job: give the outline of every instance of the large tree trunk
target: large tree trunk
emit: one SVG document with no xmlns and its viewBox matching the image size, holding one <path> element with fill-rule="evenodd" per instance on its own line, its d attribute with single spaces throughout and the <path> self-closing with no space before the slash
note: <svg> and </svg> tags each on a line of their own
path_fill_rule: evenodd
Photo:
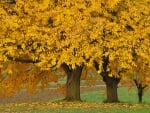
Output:
<svg viewBox="0 0 150 113">
<path fill-rule="evenodd" d="M 73 70 L 71 74 L 72 75 L 67 75 L 66 91 L 66 98 L 65 99 L 69 101 L 80 100 L 80 83 L 81 71 L 78 69 L 74 70 Z"/>
<path fill-rule="evenodd" d="M 117 92 L 118 85 L 120 81 L 121 78 L 109 77 L 109 73 L 111 73 L 107 71 L 107 70 L 109 63 L 109 57 L 107 56 L 106 58 L 104 55 L 103 60 L 103 66 L 102 64 L 103 70 L 100 74 L 102 76 L 103 80 L 104 81 L 106 85 L 107 97 L 106 102 L 119 102 Z M 99 70 L 99 65 L 95 60 L 94 63 L 96 70 Z M 118 73 L 119 75 L 119 72 Z"/>
<path fill-rule="evenodd" d="M 120 79 L 119 78 L 109 77 L 107 76 L 104 82 L 106 83 L 106 87 L 107 95 L 106 102 L 119 102 L 117 92 L 118 84 L 120 81 Z"/>
<path fill-rule="evenodd" d="M 64 66 L 66 67 L 63 67 L 66 72 L 66 68 L 67 70 L 66 74 L 67 73 L 66 91 L 66 95 L 65 100 L 68 101 L 80 101 L 80 79 L 82 71 L 82 67 L 78 66 L 76 66 L 76 69 L 69 69 L 67 65 Z"/>
</svg>

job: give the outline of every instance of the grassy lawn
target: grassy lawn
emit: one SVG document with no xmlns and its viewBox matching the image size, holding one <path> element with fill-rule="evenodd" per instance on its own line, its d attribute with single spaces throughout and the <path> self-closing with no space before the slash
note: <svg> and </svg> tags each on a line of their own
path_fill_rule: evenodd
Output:
<svg viewBox="0 0 150 113">
<path fill-rule="evenodd" d="M 103 101 L 105 98 L 104 92 L 99 92 L 101 91 L 86 93 L 81 95 L 83 102 L 74 102 L 76 103 L 68 102 L 56 102 L 38 103 L 30 103 L 12 104 L 6 104 L 0 105 L 0 113 L 150 113 L 150 91 L 146 92 L 143 97 L 144 104 L 137 104 L 137 102 L 136 89 L 132 89 L 129 93 L 127 89 L 128 88 L 119 88 L 118 91 L 119 98 L 121 102 L 122 103 L 115 104 L 114 102 L 113 104 L 105 103 L 104 105 Z"/>
<path fill-rule="evenodd" d="M 137 92 L 136 88 L 132 88 L 129 92 L 128 89 L 128 87 L 121 87 L 119 88 L 118 89 L 118 96 L 120 101 L 124 103 L 138 103 L 138 99 Z M 97 92 L 93 92 L 87 93 L 81 95 L 82 100 L 88 102 L 100 102 L 100 103 L 104 101 L 105 99 L 105 94 L 107 93 L 98 91 Z M 150 104 L 150 90 L 148 90 L 148 91 L 144 93 L 143 98 L 143 103 L 145 103 Z"/>
</svg>

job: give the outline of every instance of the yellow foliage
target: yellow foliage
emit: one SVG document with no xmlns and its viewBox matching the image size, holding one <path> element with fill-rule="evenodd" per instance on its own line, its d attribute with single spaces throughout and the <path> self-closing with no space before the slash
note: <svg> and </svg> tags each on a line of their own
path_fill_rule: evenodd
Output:
<svg viewBox="0 0 150 113">
<path fill-rule="evenodd" d="M 23 88 L 27 88 L 28 92 L 31 94 L 36 91 L 36 90 L 41 84 L 41 88 L 44 88 L 49 87 L 49 83 L 52 82 L 57 82 L 59 78 L 63 77 L 64 75 L 62 71 L 60 70 L 61 75 L 57 75 L 56 73 L 50 71 L 50 70 L 47 71 L 43 70 L 39 70 L 41 69 L 37 67 L 32 64 L 28 64 L 12 62 L 7 62 L 9 63 L 5 63 L 5 66 L 4 64 L 2 69 L 1 67 L 0 82 L 0 96 L 4 97 L 5 96 L 11 96 L 16 92 Z"/>
<path fill-rule="evenodd" d="M 149 0 L 81 0 L 16 0 L 15 4 L 4 3 L 0 3 L 0 30 L 1 28 L 0 37 L 0 64 L 6 63 L 12 60 L 16 61 L 20 58 L 26 59 L 26 57 L 34 62 L 38 61 L 37 66 L 35 70 L 41 69 L 42 70 L 50 70 L 51 67 L 55 67 L 60 68 L 63 63 L 67 64 L 70 68 L 74 69 L 78 66 L 85 65 L 83 66 L 92 67 L 94 61 L 97 61 L 99 65 L 99 74 L 103 71 L 103 57 L 109 56 L 109 63 L 107 67 L 109 72 L 112 77 L 121 77 L 127 73 L 131 73 L 136 72 L 146 76 L 149 78 L 150 62 L 149 56 L 150 54 L 150 22 L 150 15 Z M 29 74 L 33 76 L 29 79 L 34 81 L 31 86 L 27 86 L 31 89 L 34 89 L 34 85 L 39 82 L 35 78 L 40 76 L 35 76 L 35 74 L 39 75 L 40 71 L 36 73 L 33 71 Z M 13 74 L 13 70 L 12 73 L 9 69 L 8 74 Z M 52 77 L 53 81 L 57 81 L 57 79 Z M 24 75 L 25 77 L 28 75 Z"/>
</svg>

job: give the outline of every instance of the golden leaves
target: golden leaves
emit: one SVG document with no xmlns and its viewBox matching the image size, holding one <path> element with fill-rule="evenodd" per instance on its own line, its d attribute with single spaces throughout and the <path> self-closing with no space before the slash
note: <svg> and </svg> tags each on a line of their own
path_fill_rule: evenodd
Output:
<svg viewBox="0 0 150 113">
<path fill-rule="evenodd" d="M 14 93 L 23 88 L 23 89 L 26 88 L 30 94 L 34 93 L 36 91 L 37 87 L 39 88 L 40 86 L 43 90 L 43 88 L 49 87 L 49 83 L 52 82 L 58 82 L 59 78 L 64 77 L 64 75 L 62 71 L 61 70 L 57 70 L 57 72 L 52 72 L 50 69 L 46 71 L 47 70 L 42 70 L 34 65 L 32 64 L 27 64 L 12 62 L 8 62 L 7 64 L 3 65 L 2 69 L 1 67 L 0 80 L 0 96 L 4 97 L 8 96 L 12 96 Z M 62 74 L 57 74 L 58 72 Z"/>
<path fill-rule="evenodd" d="M 106 3 L 107 7 L 112 9 L 122 0 L 107 0 Z"/>
<path fill-rule="evenodd" d="M 112 107 L 117 109 L 122 108 L 132 109 L 143 108 L 149 108 L 150 106 L 147 104 L 136 104 L 120 103 L 99 103 L 83 102 L 85 103 L 81 102 L 68 102 L 62 101 L 64 102 L 39 102 L 41 103 L 37 102 L 29 103 L 13 104 L 6 104 L 5 107 L 7 106 L 8 107 L 21 107 L 25 106 L 26 107 L 41 108 L 46 108 L 44 109 L 51 108 L 107 108 L 105 109 L 109 108 L 113 108 Z M 0 105 L 0 107 L 3 107 L 3 105 Z"/>
<path fill-rule="evenodd" d="M 131 71 L 135 71 L 140 68 L 136 66 L 142 66 L 140 73 L 147 73 L 146 67 L 150 68 L 149 63 L 150 62 L 149 57 L 150 40 L 149 40 L 149 9 L 147 4 L 143 1 L 132 1 L 128 0 L 127 2 L 120 0 L 76 0 L 69 1 L 63 0 L 54 1 L 46 0 L 29 0 L 26 2 L 21 0 L 17 0 L 15 5 L 6 7 L 11 8 L 11 12 L 4 8 L 5 7 L 0 6 L 1 21 L 0 22 L 2 31 L 0 34 L 0 46 L 1 48 L 0 53 L 0 57 L 1 61 L 7 60 L 6 55 L 17 56 L 17 57 L 21 56 L 25 57 L 29 56 L 33 61 L 40 60 L 41 62 L 37 63 L 36 66 L 43 70 L 49 70 L 49 68 L 56 65 L 58 69 L 64 62 L 72 68 L 75 69 L 76 65 L 80 65 L 84 64 L 89 67 L 93 67 L 93 61 L 96 60 L 99 64 L 99 74 L 102 70 L 102 56 L 109 56 L 110 63 L 108 69 L 112 73 L 109 73 L 113 76 L 117 76 L 118 71 L 123 69 L 127 69 Z M 133 62 L 132 49 L 135 49 L 137 56 L 136 56 L 139 60 Z M 144 41 L 140 42 L 142 36 Z"/>
</svg>

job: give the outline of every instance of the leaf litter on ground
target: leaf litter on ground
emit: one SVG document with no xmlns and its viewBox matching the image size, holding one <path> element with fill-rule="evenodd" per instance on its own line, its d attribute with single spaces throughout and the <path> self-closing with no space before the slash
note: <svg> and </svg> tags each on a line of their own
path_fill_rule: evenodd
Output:
<svg viewBox="0 0 150 113">
<path fill-rule="evenodd" d="M 26 107 L 24 106 L 29 107 L 36 107 L 34 108 L 38 107 L 45 108 L 45 107 L 52 108 L 150 108 L 150 104 L 137 104 L 121 103 L 96 103 L 92 102 L 94 103 L 90 102 L 69 102 L 61 101 L 59 102 L 41 102 L 25 103 L 16 103 L 4 104 L 0 104 L 0 107 Z"/>
</svg>

